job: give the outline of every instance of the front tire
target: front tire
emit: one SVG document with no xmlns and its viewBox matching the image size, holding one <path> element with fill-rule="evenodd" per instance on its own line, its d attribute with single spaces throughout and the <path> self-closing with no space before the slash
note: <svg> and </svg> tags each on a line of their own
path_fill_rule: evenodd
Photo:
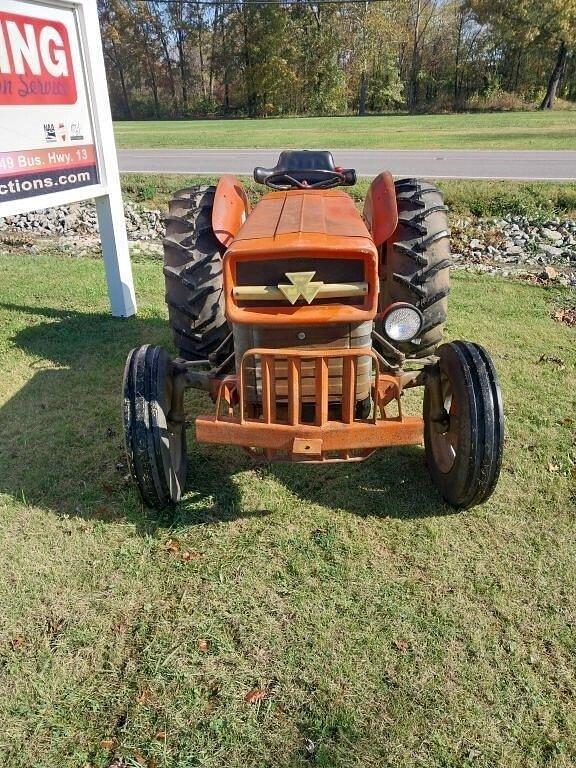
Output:
<svg viewBox="0 0 576 768">
<path fill-rule="evenodd" d="M 185 428 L 184 422 L 176 422 L 170 419 L 173 387 L 172 362 L 167 352 L 159 346 L 144 345 L 131 351 L 125 366 L 123 390 L 123 417 L 126 449 L 130 470 L 145 505 L 160 510 L 173 506 L 180 500 L 185 483 L 187 466 Z"/>
<path fill-rule="evenodd" d="M 494 491 L 501 469 L 504 435 L 502 399 L 496 372 L 488 353 L 480 346 L 466 341 L 456 341 L 440 346 L 437 351 L 442 402 L 445 410 L 444 421 L 433 422 L 431 382 L 426 385 L 424 395 L 424 438 L 427 461 L 432 480 L 448 503 L 459 510 L 484 503 Z"/>
</svg>

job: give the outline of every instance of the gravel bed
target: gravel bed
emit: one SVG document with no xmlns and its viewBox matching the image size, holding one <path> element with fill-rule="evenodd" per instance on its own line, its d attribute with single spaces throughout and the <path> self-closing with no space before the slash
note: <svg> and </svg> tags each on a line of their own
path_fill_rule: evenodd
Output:
<svg viewBox="0 0 576 768">
<path fill-rule="evenodd" d="M 505 276 L 514 276 L 520 273 L 537 274 L 543 279 L 553 279 L 567 285 L 576 285 L 576 219 L 557 218 L 541 221 L 532 220 L 526 217 L 515 216 L 505 219 L 458 219 L 452 223 L 452 256 L 455 268 L 463 268 Z"/>
<path fill-rule="evenodd" d="M 535 220 L 519 216 L 491 219 L 459 218 L 452 221 L 452 245 L 454 268 L 508 277 L 534 275 L 543 280 L 553 280 L 565 285 L 576 285 L 576 220 L 558 217 L 545 220 Z M 98 227 L 95 206 L 90 202 L 83 202 L 0 219 L 0 244 L 28 247 L 34 251 L 46 237 L 63 249 L 80 255 L 98 249 Z M 157 209 L 150 210 L 128 200 L 125 204 L 126 225 L 132 253 L 161 256 L 161 241 L 164 234 L 163 212 Z"/>
<path fill-rule="evenodd" d="M 0 218 L 0 232 L 15 232 L 28 233 L 40 236 L 77 235 L 83 234 L 97 237 L 98 227 L 95 204 L 88 202 L 82 202 L 59 207 Z M 164 236 L 163 213 L 159 210 L 149 210 L 129 201 L 124 204 L 127 231 L 130 239 L 137 240 L 149 240 Z"/>
</svg>

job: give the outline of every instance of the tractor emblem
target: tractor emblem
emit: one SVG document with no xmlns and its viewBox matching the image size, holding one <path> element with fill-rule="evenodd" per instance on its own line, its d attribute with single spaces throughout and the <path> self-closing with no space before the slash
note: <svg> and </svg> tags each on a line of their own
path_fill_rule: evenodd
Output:
<svg viewBox="0 0 576 768">
<path fill-rule="evenodd" d="M 314 299 L 324 284 L 322 281 L 311 282 L 315 274 L 315 270 L 309 272 L 287 272 L 285 274 L 291 284 L 278 284 L 278 288 L 290 303 L 294 305 L 299 298 L 303 297 L 309 305 Z"/>
</svg>

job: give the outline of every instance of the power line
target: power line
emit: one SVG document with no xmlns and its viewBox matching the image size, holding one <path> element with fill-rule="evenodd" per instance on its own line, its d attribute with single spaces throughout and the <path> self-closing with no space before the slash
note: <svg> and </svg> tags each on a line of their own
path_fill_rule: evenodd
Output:
<svg viewBox="0 0 576 768">
<path fill-rule="evenodd" d="M 341 5 L 360 4 L 369 5 L 379 3 L 388 2 L 391 0 L 134 0 L 137 2 L 151 2 L 155 4 L 172 5 L 193 5 L 202 7 L 209 6 L 233 6 L 272 5 L 280 7 L 285 7 L 329 5 Z"/>
</svg>

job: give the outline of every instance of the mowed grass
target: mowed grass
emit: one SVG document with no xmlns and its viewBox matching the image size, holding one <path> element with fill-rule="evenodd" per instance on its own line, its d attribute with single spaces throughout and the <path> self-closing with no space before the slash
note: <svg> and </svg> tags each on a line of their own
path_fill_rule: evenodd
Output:
<svg viewBox="0 0 576 768">
<path fill-rule="evenodd" d="M 188 120 L 178 121 L 132 121 L 114 123 L 117 146 L 121 148 L 304 148 L 415 149 L 437 148 L 450 149 L 576 149 L 576 111 L 526 112 L 429 115 L 402 115 L 292 118 Z"/>
<path fill-rule="evenodd" d="M 302 767 L 567 768 L 576 764 L 574 477 L 575 331 L 549 317 L 554 302 L 574 303 L 574 297 L 534 286 L 460 274 L 454 276 L 448 336 L 475 339 L 491 350 L 503 383 L 507 431 L 503 472 L 495 496 L 483 506 L 457 515 L 445 506 L 430 483 L 420 448 L 384 449 L 362 464 L 313 467 L 253 465 L 236 449 L 197 447 L 191 433 L 189 491 L 172 520 L 143 510 L 126 475 L 119 411 L 123 363 L 129 349 L 144 342 L 169 344 L 160 265 L 153 261 L 134 265 L 141 314 L 125 321 L 109 317 L 101 262 L 22 254 L 0 255 L 0 534 L 0 764 L 11 768 L 158 767 L 296 768 Z M 190 416 L 212 408 L 204 394 L 190 395 Z M 252 704 L 244 699 L 254 687 L 266 694 Z"/>
<path fill-rule="evenodd" d="M 499 216 L 520 215 L 538 218 L 554 216 L 576 216 L 576 183 L 487 181 L 471 180 L 442 180 L 437 183 L 453 216 Z M 197 175 L 124 173 L 121 178 L 123 192 L 126 197 L 147 207 L 157 206 L 165 210 L 170 199 L 176 191 L 188 187 L 202 185 L 217 185 L 218 176 L 205 176 Z M 240 179 L 244 185 L 251 203 L 255 204 L 269 189 L 263 185 L 258 184 L 250 177 L 241 175 Z M 361 209 L 371 181 L 361 177 L 356 185 L 346 190 Z"/>
</svg>

